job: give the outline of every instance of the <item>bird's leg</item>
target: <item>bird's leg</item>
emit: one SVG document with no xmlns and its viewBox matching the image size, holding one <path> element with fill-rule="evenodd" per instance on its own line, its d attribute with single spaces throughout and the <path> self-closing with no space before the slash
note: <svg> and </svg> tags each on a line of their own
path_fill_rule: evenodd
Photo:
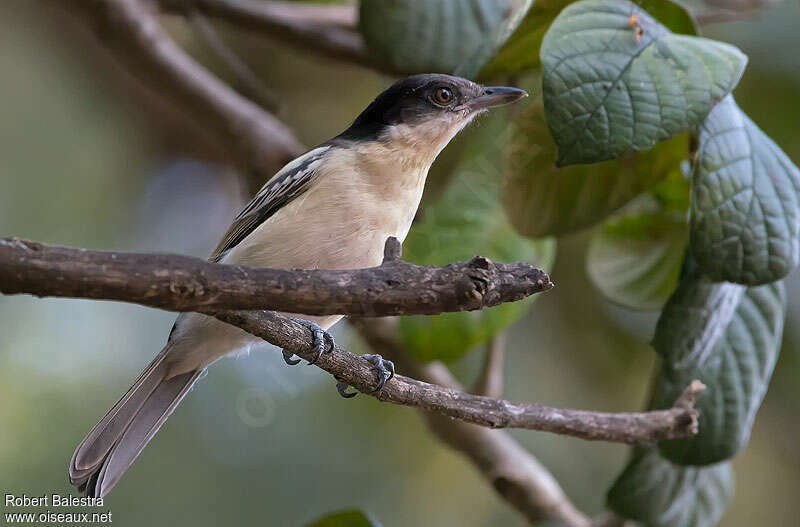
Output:
<svg viewBox="0 0 800 527">
<path fill-rule="evenodd" d="M 376 393 L 382 389 L 386 382 L 392 378 L 395 374 L 395 367 L 393 362 L 382 358 L 380 354 L 365 354 L 362 357 L 371 363 L 376 368 L 378 376 L 378 386 L 370 393 Z M 336 383 L 337 390 L 342 397 L 347 398 L 351 398 L 358 394 L 355 392 L 349 393 L 345 391 L 349 385 L 337 378 L 337 385 Z"/>
<path fill-rule="evenodd" d="M 294 317 L 286 317 L 306 327 L 312 332 L 313 338 L 313 348 L 315 352 L 315 357 L 309 361 L 309 365 L 314 364 L 326 350 L 330 352 L 334 349 L 335 343 L 331 334 L 324 330 L 317 323 Z M 299 363 L 301 359 L 292 359 L 294 353 L 286 349 L 282 350 L 284 361 L 290 365 L 295 365 Z"/>
</svg>

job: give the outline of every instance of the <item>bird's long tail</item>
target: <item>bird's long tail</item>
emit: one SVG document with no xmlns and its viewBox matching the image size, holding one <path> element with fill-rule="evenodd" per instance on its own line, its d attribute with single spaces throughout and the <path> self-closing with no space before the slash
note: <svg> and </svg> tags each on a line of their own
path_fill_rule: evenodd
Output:
<svg viewBox="0 0 800 527">
<path fill-rule="evenodd" d="M 108 494 L 171 414 L 202 373 L 202 368 L 168 378 L 168 365 L 165 359 L 170 348 L 169 343 L 143 372 L 127 392 L 89 433 L 76 449 L 69 466 L 70 482 L 91 497 L 102 497 Z"/>
</svg>

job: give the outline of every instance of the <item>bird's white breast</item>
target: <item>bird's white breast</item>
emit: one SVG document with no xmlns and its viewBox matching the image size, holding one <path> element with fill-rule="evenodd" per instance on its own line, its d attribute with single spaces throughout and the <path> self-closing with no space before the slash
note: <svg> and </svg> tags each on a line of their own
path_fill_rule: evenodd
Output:
<svg viewBox="0 0 800 527">
<path fill-rule="evenodd" d="M 441 150 L 475 115 L 465 116 L 450 112 L 415 125 L 402 124 L 389 127 L 374 141 L 352 142 L 345 146 L 330 147 L 323 158 L 314 163 L 318 173 L 309 189 L 278 211 L 226 255 L 223 262 L 268 267 L 315 269 L 348 269 L 375 266 L 381 262 L 385 241 L 390 235 L 404 241 L 418 208 L 429 168 Z"/>
<path fill-rule="evenodd" d="M 405 162 L 397 156 L 387 157 L 376 150 L 386 148 L 379 143 L 371 143 L 352 149 L 332 148 L 319 168 L 320 172 L 309 189 L 278 211 L 226 255 L 224 262 L 255 266 L 284 268 L 325 269 L 348 269 L 374 266 L 380 264 L 385 241 L 388 236 L 396 236 L 401 242 L 405 239 L 421 198 L 428 169 L 427 164 Z"/>
</svg>

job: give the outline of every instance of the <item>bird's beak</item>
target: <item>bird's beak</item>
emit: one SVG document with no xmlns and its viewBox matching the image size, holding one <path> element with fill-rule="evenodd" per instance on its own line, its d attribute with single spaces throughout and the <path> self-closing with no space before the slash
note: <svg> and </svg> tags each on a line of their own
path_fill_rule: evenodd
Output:
<svg viewBox="0 0 800 527">
<path fill-rule="evenodd" d="M 502 106 L 518 101 L 520 99 L 528 96 L 527 92 L 518 88 L 497 86 L 492 86 L 488 87 L 484 87 L 481 95 L 465 104 L 472 110 L 477 111 Z"/>
</svg>

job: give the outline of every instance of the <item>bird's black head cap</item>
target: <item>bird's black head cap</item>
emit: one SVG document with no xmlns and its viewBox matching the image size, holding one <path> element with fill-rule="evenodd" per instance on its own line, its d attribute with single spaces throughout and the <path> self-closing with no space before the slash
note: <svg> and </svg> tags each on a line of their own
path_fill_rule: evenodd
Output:
<svg viewBox="0 0 800 527">
<path fill-rule="evenodd" d="M 484 94 L 484 90 L 480 85 L 463 78 L 442 74 L 420 74 L 402 79 L 383 92 L 362 112 L 348 129 L 339 136 L 344 139 L 356 140 L 373 139 L 380 137 L 382 131 L 391 126 L 402 124 L 413 125 L 446 112 L 469 110 L 465 105 Z"/>
</svg>

